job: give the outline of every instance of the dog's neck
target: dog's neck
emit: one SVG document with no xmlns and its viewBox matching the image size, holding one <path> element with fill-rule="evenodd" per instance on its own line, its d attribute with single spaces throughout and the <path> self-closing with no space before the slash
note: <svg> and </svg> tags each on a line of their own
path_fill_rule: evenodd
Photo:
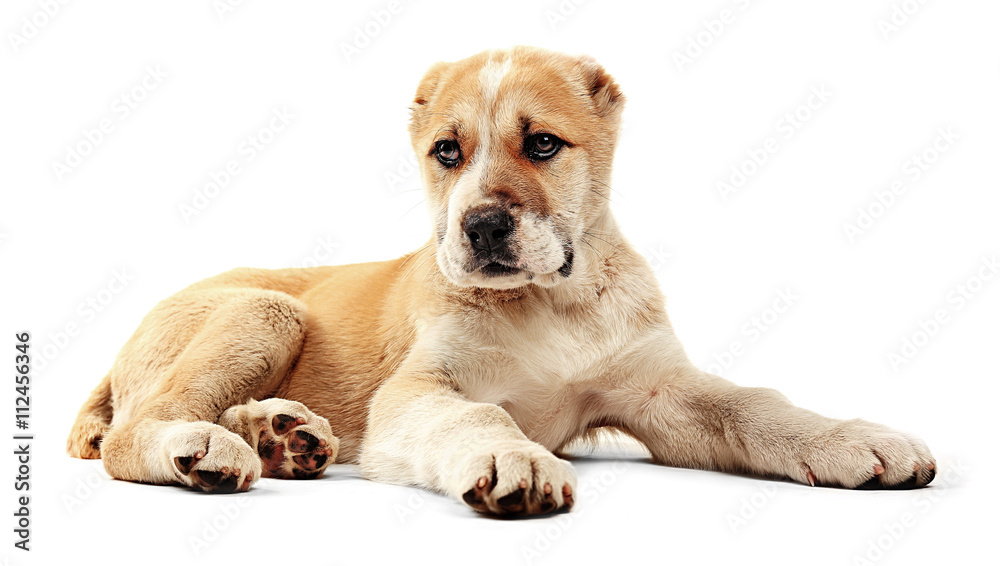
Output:
<svg viewBox="0 0 1000 566">
<path fill-rule="evenodd" d="M 633 264 L 636 254 L 623 236 L 611 211 L 606 206 L 601 214 L 579 235 L 575 247 L 574 267 L 572 275 L 562 284 L 547 288 L 535 287 L 539 292 L 545 294 L 556 304 L 568 305 L 574 303 L 589 304 L 599 299 L 605 287 L 610 284 L 610 276 L 621 271 L 622 264 Z"/>
<path fill-rule="evenodd" d="M 610 210 L 606 206 L 599 216 L 588 227 L 584 229 L 579 237 L 579 241 L 576 247 L 577 253 L 582 253 L 586 259 L 602 263 L 616 252 L 623 252 L 622 245 L 625 240 Z"/>
</svg>

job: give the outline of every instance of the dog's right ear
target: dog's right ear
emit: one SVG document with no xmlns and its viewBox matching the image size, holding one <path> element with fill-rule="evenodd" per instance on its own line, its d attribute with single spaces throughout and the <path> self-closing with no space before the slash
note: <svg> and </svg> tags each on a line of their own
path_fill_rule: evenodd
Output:
<svg viewBox="0 0 1000 566">
<path fill-rule="evenodd" d="M 452 64 L 447 62 L 438 62 L 432 66 L 425 74 L 420 83 L 417 89 L 413 102 L 410 107 L 411 113 L 410 128 L 411 134 L 415 135 L 422 129 L 425 118 L 426 110 L 436 95 L 445 71 Z"/>
<path fill-rule="evenodd" d="M 620 119 L 625 100 L 620 88 L 609 73 L 593 58 L 589 56 L 582 56 L 578 61 L 578 67 L 593 102 L 595 111 L 602 117 L 611 119 L 616 121 Z"/>
</svg>

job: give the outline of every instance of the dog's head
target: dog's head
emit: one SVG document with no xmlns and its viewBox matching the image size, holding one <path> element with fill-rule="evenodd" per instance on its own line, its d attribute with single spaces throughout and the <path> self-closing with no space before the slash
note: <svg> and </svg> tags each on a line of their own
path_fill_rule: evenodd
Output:
<svg viewBox="0 0 1000 566">
<path fill-rule="evenodd" d="M 580 238 L 607 210 L 611 166 L 624 99 L 611 77 L 594 60 L 525 47 L 504 51 L 488 51 L 455 63 L 440 63 L 430 68 L 417 89 L 410 128 L 412 144 L 419 158 L 437 243 L 436 259 L 442 273 L 456 285 L 508 289 L 531 283 L 551 287 L 570 277 Z"/>
</svg>

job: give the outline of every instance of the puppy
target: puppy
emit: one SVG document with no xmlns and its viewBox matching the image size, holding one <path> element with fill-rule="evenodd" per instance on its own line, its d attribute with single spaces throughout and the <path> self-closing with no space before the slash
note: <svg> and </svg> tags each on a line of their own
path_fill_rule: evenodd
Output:
<svg viewBox="0 0 1000 566">
<path fill-rule="evenodd" d="M 67 443 L 70 456 L 101 459 L 114 478 L 157 484 L 179 483 L 212 492 L 247 490 L 260 477 L 313 478 L 334 461 L 359 463 L 364 476 L 379 481 L 421 486 L 447 494 L 480 512 L 498 515 L 546 513 L 572 507 L 576 480 L 571 464 L 553 454 L 571 441 L 608 426 L 642 441 L 657 462 L 669 465 L 783 477 L 811 485 L 891 487 L 924 486 L 934 477 L 934 458 L 923 443 L 912 436 L 862 420 L 837 421 L 795 406 L 774 390 L 739 386 L 699 370 L 689 361 L 673 331 L 651 269 L 622 236 L 609 209 L 610 175 L 625 100 L 613 78 L 593 60 L 519 46 L 433 66 L 422 79 L 413 102 L 410 131 L 431 213 L 432 237 L 419 251 L 394 261 L 307 269 L 237 269 L 196 284 L 163 301 L 148 314 L 80 412 Z"/>
</svg>

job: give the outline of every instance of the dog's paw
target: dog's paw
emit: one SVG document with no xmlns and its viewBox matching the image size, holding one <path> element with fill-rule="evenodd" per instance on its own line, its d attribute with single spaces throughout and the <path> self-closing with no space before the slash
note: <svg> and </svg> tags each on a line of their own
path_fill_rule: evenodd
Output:
<svg viewBox="0 0 1000 566">
<path fill-rule="evenodd" d="M 74 424 L 73 429 L 67 441 L 67 452 L 71 457 L 87 459 L 101 459 L 100 447 L 104 437 L 110 428 L 108 424 L 97 419 L 91 418 L 80 418 Z"/>
<path fill-rule="evenodd" d="M 538 515 L 572 508 L 576 484 L 576 475 L 571 465 L 536 443 L 524 441 L 501 444 L 490 451 L 473 455 L 466 459 L 452 479 L 453 491 L 464 502 L 478 512 L 496 515 Z"/>
<path fill-rule="evenodd" d="M 824 485 L 871 489 L 907 489 L 927 485 L 935 476 L 935 460 L 926 446 L 920 439 L 885 426 L 861 420 L 840 421 L 811 437 L 806 443 L 799 457 L 798 468 L 790 475 L 799 481 L 812 485 Z"/>
<path fill-rule="evenodd" d="M 257 452 L 262 462 L 264 477 L 294 479 L 311 479 L 319 476 L 336 457 L 339 447 L 339 439 L 334 436 L 328 420 L 315 414 L 301 403 L 282 399 L 273 398 L 251 404 L 247 411 L 251 430 L 255 435 Z"/>
<path fill-rule="evenodd" d="M 205 422 L 189 422 L 172 426 L 165 439 L 166 454 L 174 475 L 179 482 L 191 487 L 214 493 L 231 493 L 238 490 L 247 491 L 255 481 L 261 477 L 260 461 L 249 445 L 240 437 L 220 426 Z"/>
</svg>

